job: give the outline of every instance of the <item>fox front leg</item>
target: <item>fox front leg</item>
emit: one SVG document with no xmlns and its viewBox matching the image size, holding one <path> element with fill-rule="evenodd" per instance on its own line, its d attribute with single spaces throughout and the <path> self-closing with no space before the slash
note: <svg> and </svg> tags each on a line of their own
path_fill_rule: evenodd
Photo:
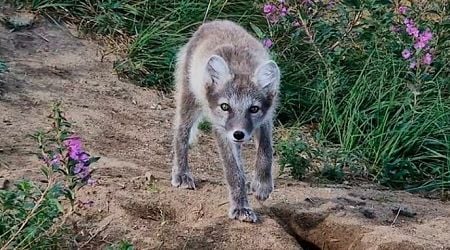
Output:
<svg viewBox="0 0 450 250">
<path fill-rule="evenodd" d="M 187 189 L 195 189 L 195 183 L 190 169 L 188 165 L 188 161 L 189 139 L 192 128 L 195 124 L 200 114 L 200 110 L 196 105 L 192 93 L 182 93 L 177 101 L 177 108 L 175 118 L 175 128 L 173 141 L 174 155 L 172 171 L 172 178 L 171 183 L 173 186 Z"/>
<path fill-rule="evenodd" d="M 271 122 L 267 122 L 255 131 L 255 135 L 257 150 L 256 165 L 253 180 L 251 186 L 257 200 L 262 201 L 266 200 L 274 189 L 273 185 L 272 168 L 273 157 L 272 136 L 272 126 Z"/>
<path fill-rule="evenodd" d="M 256 215 L 249 205 L 247 197 L 245 175 L 240 158 L 240 146 L 232 143 L 227 139 L 225 134 L 215 129 L 216 140 L 223 163 L 226 180 L 228 184 L 230 197 L 230 203 L 229 218 L 247 222 L 257 222 L 257 217 Z"/>
</svg>

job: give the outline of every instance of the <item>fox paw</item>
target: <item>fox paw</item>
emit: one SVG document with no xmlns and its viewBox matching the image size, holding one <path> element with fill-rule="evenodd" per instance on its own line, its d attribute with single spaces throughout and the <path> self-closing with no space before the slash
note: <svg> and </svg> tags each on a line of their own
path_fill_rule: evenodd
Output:
<svg viewBox="0 0 450 250">
<path fill-rule="evenodd" d="M 229 217 L 232 219 L 236 219 L 241 221 L 254 223 L 257 222 L 257 217 L 253 210 L 250 208 L 232 208 L 230 211 Z"/>
<path fill-rule="evenodd" d="M 195 185 L 193 177 L 190 173 L 180 173 L 172 175 L 172 179 L 171 182 L 172 186 L 185 189 L 195 189 Z"/>
<path fill-rule="evenodd" d="M 255 198 L 260 201 L 265 201 L 273 191 L 273 182 L 271 181 L 262 181 L 254 179 L 251 185 L 251 188 L 255 195 Z"/>
</svg>

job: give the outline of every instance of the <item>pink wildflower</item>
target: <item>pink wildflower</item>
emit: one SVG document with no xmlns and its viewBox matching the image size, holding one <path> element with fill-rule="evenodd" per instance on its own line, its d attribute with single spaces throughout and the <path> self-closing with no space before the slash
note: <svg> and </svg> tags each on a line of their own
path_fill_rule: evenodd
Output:
<svg viewBox="0 0 450 250">
<path fill-rule="evenodd" d="M 273 14 L 276 10 L 276 6 L 270 3 L 268 3 L 264 5 L 263 9 L 263 13 L 267 15 Z"/>
<path fill-rule="evenodd" d="M 426 53 L 423 58 L 422 61 L 424 64 L 429 65 L 432 63 L 432 55 L 430 53 Z"/>
<path fill-rule="evenodd" d="M 405 15 L 407 13 L 408 9 L 406 6 L 400 6 L 398 9 L 399 13 L 403 15 Z"/>
<path fill-rule="evenodd" d="M 404 49 L 402 52 L 402 57 L 405 59 L 407 59 L 411 57 L 411 51 L 408 49 Z"/>
<path fill-rule="evenodd" d="M 280 11 L 280 16 L 286 16 L 288 13 L 288 8 L 285 6 L 283 6 Z"/>
<path fill-rule="evenodd" d="M 267 38 L 262 41 L 264 47 L 267 48 L 271 48 L 273 45 L 273 43 L 271 39 Z"/>
<path fill-rule="evenodd" d="M 431 40 L 433 36 L 432 32 L 427 28 L 424 32 L 420 34 L 419 39 L 422 42 L 426 44 L 430 41 L 431 41 Z"/>
</svg>

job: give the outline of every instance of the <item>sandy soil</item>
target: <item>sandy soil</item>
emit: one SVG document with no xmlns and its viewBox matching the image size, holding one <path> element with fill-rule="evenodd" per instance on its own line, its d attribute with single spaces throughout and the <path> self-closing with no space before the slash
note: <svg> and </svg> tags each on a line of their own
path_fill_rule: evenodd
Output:
<svg viewBox="0 0 450 250">
<path fill-rule="evenodd" d="M 316 186 L 306 183 L 293 181 L 287 177 L 277 177 L 273 195 L 262 206 L 250 195 L 250 200 L 262 221 L 257 224 L 242 223 L 228 219 L 227 189 L 214 141 L 209 134 L 202 134 L 198 146 L 193 149 L 190 160 L 199 187 L 196 191 L 178 190 L 170 186 L 170 165 L 171 120 L 174 112 L 173 99 L 154 90 L 138 87 L 117 78 L 112 67 L 114 56 L 102 57 L 103 48 L 97 42 L 75 38 L 64 26 L 40 20 L 30 29 L 14 32 L 0 26 L 0 57 L 6 60 L 10 69 L 0 78 L 0 178 L 12 180 L 19 178 L 39 178 L 39 163 L 33 154 L 35 147 L 33 141 L 25 135 L 49 126 L 46 117 L 53 101 L 62 99 L 67 118 L 75 123 L 74 129 L 85 139 L 86 148 L 93 154 L 101 157 L 94 175 L 98 185 L 84 189 L 82 199 L 94 201 L 94 206 L 83 209 L 75 221 L 80 246 L 84 249 L 101 249 L 111 242 L 128 239 L 139 249 L 450 249 L 450 207 L 448 203 L 421 198 L 404 192 L 387 191 L 370 185 L 331 187 Z M 414 217 L 396 216 L 392 209 L 398 206 L 405 207 L 417 213 Z M 252 163 L 252 145 L 247 146 L 248 163 Z M 247 164 L 247 171 L 251 174 L 252 164 Z M 4 8 L 0 13 L 8 14 Z"/>
</svg>

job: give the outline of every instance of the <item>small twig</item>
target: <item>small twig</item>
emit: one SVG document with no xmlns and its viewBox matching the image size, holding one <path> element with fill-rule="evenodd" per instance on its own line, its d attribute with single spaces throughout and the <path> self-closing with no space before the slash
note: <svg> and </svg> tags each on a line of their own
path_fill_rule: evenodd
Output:
<svg viewBox="0 0 450 250">
<path fill-rule="evenodd" d="M 392 227 L 395 223 L 399 215 L 402 210 L 402 209 L 400 206 L 395 217 L 392 223 L 391 224 Z"/>
<path fill-rule="evenodd" d="M 347 37 L 353 28 L 356 23 L 358 22 L 362 15 L 362 11 L 359 11 L 352 20 L 353 21 L 350 21 L 343 36 L 342 35 L 342 39 L 335 42 L 330 48 L 331 51 L 335 49 L 340 43 L 341 41 Z"/>
<path fill-rule="evenodd" d="M 72 206 L 71 206 L 69 211 L 64 215 L 60 222 L 60 223 L 52 225 L 52 227 L 47 231 L 47 235 L 52 236 L 54 236 L 57 232 L 58 228 L 61 228 L 66 222 L 68 217 L 70 217 L 73 213 L 74 215 L 74 210 Z"/>
<path fill-rule="evenodd" d="M 225 202 L 221 203 L 216 207 L 220 207 L 230 202 L 227 201 Z"/>
<path fill-rule="evenodd" d="M 11 169 L 9 167 L 9 164 L 4 160 L 0 158 L 0 166 L 4 165 L 3 166 L 7 169 Z"/>
<path fill-rule="evenodd" d="M 193 211 L 198 215 L 200 215 L 201 211 L 202 213 L 203 207 L 202 203 L 200 203 L 200 207 L 196 210 Z"/>
<path fill-rule="evenodd" d="M 163 240 L 160 245 L 159 245 L 157 249 L 161 249 L 165 242 Z"/>
<path fill-rule="evenodd" d="M 305 201 L 307 201 L 313 204 L 315 203 L 315 201 L 309 197 L 305 198 Z"/>
<path fill-rule="evenodd" d="M 85 242 L 79 247 L 79 249 L 83 249 L 84 247 L 85 246 L 91 242 L 99 233 L 106 229 L 106 228 L 112 221 L 112 219 L 105 224 L 99 229 Z"/>
<path fill-rule="evenodd" d="M 42 39 L 47 42 L 49 42 L 49 40 L 47 38 L 40 34 L 34 31 L 33 32 L 34 34 L 38 36 Z"/>
<path fill-rule="evenodd" d="M 327 66 L 325 59 L 322 54 L 320 50 L 316 45 L 314 41 L 314 35 L 308 26 L 306 22 L 303 18 L 301 14 L 300 13 L 299 18 L 300 22 L 306 33 L 309 39 L 309 42 L 316 52 L 321 59 L 323 63 Z"/>
</svg>

